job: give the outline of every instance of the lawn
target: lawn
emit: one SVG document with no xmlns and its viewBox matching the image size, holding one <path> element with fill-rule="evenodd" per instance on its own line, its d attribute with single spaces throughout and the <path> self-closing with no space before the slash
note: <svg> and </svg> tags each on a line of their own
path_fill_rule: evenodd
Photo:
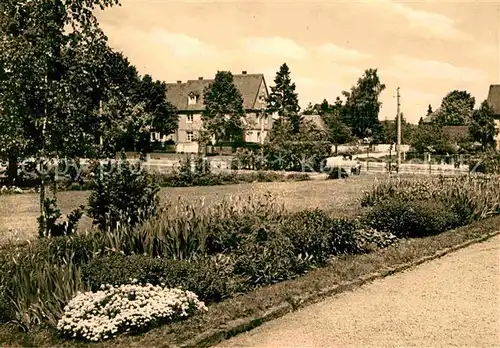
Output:
<svg viewBox="0 0 500 348">
<path fill-rule="evenodd" d="M 160 195 L 162 203 L 181 197 L 185 199 L 194 199 L 205 198 L 207 202 L 215 202 L 225 197 L 234 196 L 246 197 L 255 194 L 262 194 L 269 192 L 276 194 L 285 205 L 285 208 L 291 211 L 296 211 L 308 208 L 319 208 L 332 211 L 336 216 L 353 216 L 358 210 L 360 206 L 356 202 L 362 191 L 370 188 L 375 178 L 372 174 L 367 176 L 354 177 L 343 180 L 318 180 L 298 182 L 278 182 L 198 187 L 176 188 L 162 188 Z M 39 207 L 38 194 L 0 195 L 0 244 L 4 243 L 10 235 L 25 241 L 36 236 Z M 88 191 L 66 191 L 58 194 L 58 203 L 62 213 L 66 214 L 81 204 L 86 204 L 89 193 Z M 80 225 L 81 230 L 91 227 L 91 220 L 84 217 Z"/>
</svg>

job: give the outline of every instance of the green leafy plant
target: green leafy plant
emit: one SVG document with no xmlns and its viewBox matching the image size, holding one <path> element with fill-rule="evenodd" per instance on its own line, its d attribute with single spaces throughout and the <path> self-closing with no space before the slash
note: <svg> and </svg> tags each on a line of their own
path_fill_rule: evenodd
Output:
<svg viewBox="0 0 500 348">
<path fill-rule="evenodd" d="M 299 274 L 306 272 L 309 266 L 309 259 L 308 255 L 303 255 L 299 256 L 295 254 L 293 245 L 289 238 L 279 233 L 275 233 L 274 229 L 269 229 L 262 227 L 255 232 L 251 237 L 245 241 L 235 253 L 235 274 L 245 277 L 247 286 L 251 288 L 256 286 L 277 283 L 294 277 Z"/>
<path fill-rule="evenodd" d="M 423 237 L 440 233 L 458 226 L 459 220 L 452 208 L 439 201 L 427 200 L 429 201 L 405 201 L 400 199 L 384 200 L 376 205 L 366 215 L 366 220 L 369 225 L 377 230 L 390 232 L 399 237 L 406 238 Z"/>
<path fill-rule="evenodd" d="M 72 234 L 76 232 L 79 220 L 80 220 L 84 213 L 85 206 L 82 205 L 68 214 L 66 221 L 58 221 L 62 215 L 59 208 L 57 206 L 57 199 L 55 198 L 46 198 L 44 202 L 45 219 L 44 220 L 45 226 L 42 225 L 41 220 L 41 216 L 37 219 L 39 223 L 39 233 L 40 237 L 54 237 Z"/>
<path fill-rule="evenodd" d="M 85 291 L 85 286 L 81 280 L 80 268 L 74 264 L 71 257 L 58 265 L 47 261 L 37 262 L 36 258 L 26 259 L 21 262 L 14 262 L 14 267 L 6 284 L 7 289 L 4 294 L 10 302 L 10 306 L 6 307 L 8 320 L 24 330 L 28 330 L 34 326 L 48 324 L 55 327 L 58 320 L 62 315 L 64 306 L 79 291 Z"/>
<path fill-rule="evenodd" d="M 95 164 L 92 171 L 94 178 L 94 187 L 88 201 L 88 213 L 93 219 L 95 224 L 103 231 L 116 229 L 119 223 L 123 223 L 133 226 L 139 222 L 147 219 L 156 214 L 159 202 L 159 187 L 154 183 L 153 179 L 141 165 L 140 161 L 134 165 L 127 161 L 124 154 L 122 154 L 122 159 L 115 163 L 109 162 L 105 165 Z"/>
<path fill-rule="evenodd" d="M 209 302 L 216 302 L 228 297 L 239 291 L 241 287 L 237 279 L 233 279 L 233 263 L 230 258 L 220 256 L 208 258 L 200 258 L 196 260 L 175 260 L 149 257 L 144 255 L 133 255 L 127 256 L 120 253 L 114 253 L 107 256 L 94 259 L 82 268 L 82 274 L 84 281 L 88 283 L 93 291 L 98 290 L 102 284 L 121 285 L 130 283 L 130 279 L 134 279 L 141 283 L 149 283 L 155 285 L 164 284 L 169 287 L 176 287 L 196 292 L 202 300 Z"/>
</svg>

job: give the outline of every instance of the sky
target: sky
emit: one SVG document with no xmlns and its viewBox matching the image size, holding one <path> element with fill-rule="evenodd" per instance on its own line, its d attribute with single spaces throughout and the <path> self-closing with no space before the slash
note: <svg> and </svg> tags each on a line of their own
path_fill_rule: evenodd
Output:
<svg viewBox="0 0 500 348">
<path fill-rule="evenodd" d="M 124 53 L 141 74 L 151 74 L 153 78 L 168 82 L 199 78 L 213 78 L 218 70 L 228 70 L 236 74 L 244 70 L 250 73 L 264 73 L 268 87 L 274 84 L 274 77 L 281 64 L 286 63 L 290 67 L 292 80 L 296 85 L 301 107 L 320 102 L 325 98 L 332 103 L 343 91 L 351 88 L 367 68 L 377 69 L 382 83 L 387 87 L 381 96 L 382 106 L 379 119 L 395 119 L 397 106 L 396 91 L 399 86 L 401 110 L 408 121 L 415 123 L 425 114 L 430 103 L 435 110 L 445 95 L 452 90 L 468 90 L 476 99 L 476 106 L 486 98 L 490 84 L 500 83 L 500 0 L 480 1 L 465 0 L 445 1 L 348 0 L 324 1 L 217 1 L 121 0 L 121 5 L 98 13 L 100 25 L 108 37 L 110 46 Z"/>
</svg>

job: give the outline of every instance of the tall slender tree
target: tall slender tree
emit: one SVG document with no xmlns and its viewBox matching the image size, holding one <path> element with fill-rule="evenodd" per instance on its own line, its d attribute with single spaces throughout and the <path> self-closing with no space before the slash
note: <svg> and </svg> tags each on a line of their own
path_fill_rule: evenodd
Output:
<svg viewBox="0 0 500 348">
<path fill-rule="evenodd" d="M 47 233 L 46 169 L 49 162 L 56 157 L 71 157 L 86 150 L 90 151 L 95 142 L 93 126 L 96 117 L 95 90 L 101 82 L 99 67 L 103 66 L 105 53 L 108 49 L 105 36 L 99 28 L 93 10 L 97 7 L 103 8 L 117 4 L 118 0 L 39 0 L 35 1 L 1 0 L 0 5 L 0 105 L 1 110 L 0 125 L 2 132 L 0 139 L 0 147 L 3 152 L 12 150 L 16 155 L 31 156 L 41 160 L 38 173 L 41 181 L 40 200 L 41 215 L 39 221 L 41 237 Z"/>
<path fill-rule="evenodd" d="M 267 108 L 269 113 L 277 113 L 281 120 L 288 120 L 292 125 L 292 131 L 298 134 L 301 121 L 301 118 L 299 114 L 300 108 L 298 98 L 298 94 L 295 92 L 296 86 L 292 81 L 290 75 L 290 70 L 287 64 L 285 62 L 280 68 L 276 75 L 274 82 L 275 85 L 270 87 L 271 91 L 267 102 L 268 106 Z"/>
<path fill-rule="evenodd" d="M 234 84 L 232 72 L 227 71 L 218 71 L 213 82 L 204 90 L 203 99 L 205 107 L 202 116 L 202 120 L 204 124 L 204 128 L 215 138 L 216 142 L 227 141 L 237 142 L 244 140 L 244 127 L 243 120 L 245 113 L 243 106 L 243 99 L 239 91 Z"/>
<path fill-rule="evenodd" d="M 344 117 L 345 121 L 350 127 L 354 135 L 360 138 L 370 136 L 379 131 L 381 127 L 378 117 L 381 105 L 382 104 L 379 100 L 380 95 L 385 88 L 385 85 L 381 83 L 378 74 L 377 69 L 369 69 L 365 71 L 363 76 L 358 79 L 356 86 L 353 86 L 350 91 L 343 91 L 346 101 L 344 107 Z"/>
</svg>

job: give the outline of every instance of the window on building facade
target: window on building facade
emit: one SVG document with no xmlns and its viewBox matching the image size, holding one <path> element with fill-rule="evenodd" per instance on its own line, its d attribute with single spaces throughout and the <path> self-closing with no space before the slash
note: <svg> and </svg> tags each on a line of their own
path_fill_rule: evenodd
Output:
<svg viewBox="0 0 500 348">
<path fill-rule="evenodd" d="M 192 142 L 193 140 L 193 132 L 188 131 L 186 134 L 186 138 L 187 142 Z"/>
<path fill-rule="evenodd" d="M 187 122 L 188 123 L 193 123 L 193 114 L 189 114 L 186 116 Z"/>
<path fill-rule="evenodd" d="M 197 96 L 193 94 L 190 94 L 188 97 L 188 105 L 195 105 L 197 102 Z"/>
</svg>

